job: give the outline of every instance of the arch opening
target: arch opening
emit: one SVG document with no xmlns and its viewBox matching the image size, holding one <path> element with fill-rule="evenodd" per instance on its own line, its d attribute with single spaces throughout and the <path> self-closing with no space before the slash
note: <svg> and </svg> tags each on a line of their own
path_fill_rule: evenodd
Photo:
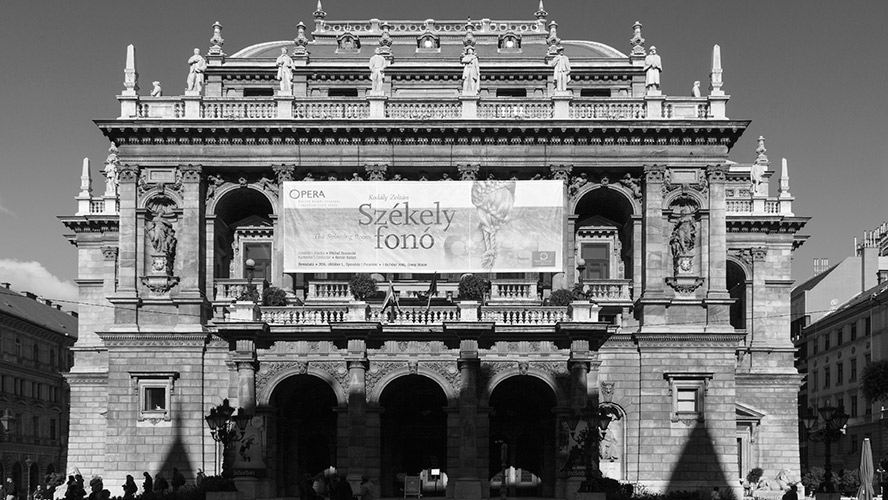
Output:
<svg viewBox="0 0 888 500">
<path fill-rule="evenodd" d="M 244 262 L 248 259 L 253 259 L 255 263 L 253 274 L 255 280 L 272 280 L 272 222 L 273 208 L 268 198 L 258 191 L 247 188 L 238 188 L 223 194 L 215 207 L 214 232 L 214 278 L 246 278 Z"/>
<path fill-rule="evenodd" d="M 412 374 L 394 380 L 385 387 L 380 398 L 380 405 L 383 409 L 380 419 L 381 435 L 380 451 L 381 457 L 380 483 L 381 495 L 385 497 L 401 496 L 405 475 L 431 477 L 431 469 L 438 469 L 444 474 L 448 474 L 447 445 L 447 415 L 444 411 L 449 402 L 442 388 L 432 379 L 420 375 Z M 446 481 L 422 481 L 423 496 L 444 496 Z"/>
<path fill-rule="evenodd" d="M 312 487 L 314 483 L 311 479 L 337 463 L 337 416 L 335 410 L 337 403 L 335 392 L 325 381 L 313 375 L 293 375 L 277 385 L 271 398 L 271 404 L 275 408 L 277 441 L 276 470 L 278 496 L 307 498 L 305 488 Z"/>
<path fill-rule="evenodd" d="M 550 387 L 541 380 L 530 376 L 515 376 L 507 379 L 496 386 L 490 396 L 489 403 L 491 410 L 489 420 L 490 428 L 488 473 L 492 494 L 501 488 L 504 472 L 509 496 L 555 497 L 556 471 L 556 420 L 553 410 L 557 404 L 556 396 Z"/>
</svg>

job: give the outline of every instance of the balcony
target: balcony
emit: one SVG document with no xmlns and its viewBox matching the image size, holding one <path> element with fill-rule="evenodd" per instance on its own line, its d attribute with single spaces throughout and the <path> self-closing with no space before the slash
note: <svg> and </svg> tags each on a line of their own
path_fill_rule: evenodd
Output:
<svg viewBox="0 0 888 500">
<path fill-rule="evenodd" d="M 516 98 L 512 97 L 442 98 L 369 96 L 365 97 L 297 97 L 287 96 L 263 97 L 141 96 L 118 96 L 121 106 L 120 119 L 147 120 L 418 120 L 456 120 L 463 119 L 496 120 L 547 120 L 558 119 L 607 121 L 620 120 L 698 120 L 725 119 L 723 99 L 714 106 L 710 97 L 576 97 L 568 96 Z"/>
<path fill-rule="evenodd" d="M 246 279 L 235 278 L 233 279 L 216 279 L 214 282 L 214 301 L 225 302 L 233 302 L 249 291 L 250 281 Z M 262 297 L 264 289 L 268 287 L 267 281 L 259 279 L 260 280 L 252 280 L 252 284 L 257 290 L 259 297 Z"/>
</svg>

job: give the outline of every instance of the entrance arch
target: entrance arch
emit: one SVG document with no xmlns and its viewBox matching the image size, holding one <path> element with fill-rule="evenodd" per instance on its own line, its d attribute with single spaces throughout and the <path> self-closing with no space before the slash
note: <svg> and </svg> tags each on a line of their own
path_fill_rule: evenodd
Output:
<svg viewBox="0 0 888 500">
<path fill-rule="evenodd" d="M 447 470 L 447 416 L 445 412 L 448 402 L 445 392 L 435 381 L 422 375 L 410 374 L 393 380 L 383 389 L 379 401 L 383 411 L 380 417 L 380 453 L 381 457 L 380 488 L 382 497 L 402 496 L 400 489 L 403 485 L 403 474 L 416 476 L 430 469 L 439 469 L 446 474 Z M 424 485 L 424 496 L 443 496 L 443 484 L 439 483 L 436 488 L 430 485 L 432 492 Z"/>
<path fill-rule="evenodd" d="M 492 481 L 492 491 L 498 490 L 502 469 L 502 443 L 506 443 L 507 482 L 510 496 L 554 497 L 556 474 L 556 419 L 553 411 L 557 403 L 556 395 L 546 383 L 538 378 L 526 375 L 517 375 L 506 379 L 496 385 L 489 397 L 490 414 L 489 477 Z"/>
<path fill-rule="evenodd" d="M 306 475 L 315 476 L 330 467 L 337 465 L 337 399 L 334 391 L 324 379 L 307 374 L 293 375 L 282 381 L 275 387 L 270 403 L 276 410 L 277 448 L 276 471 L 278 496 L 294 497 L 298 495 L 300 483 L 304 483 Z"/>
</svg>

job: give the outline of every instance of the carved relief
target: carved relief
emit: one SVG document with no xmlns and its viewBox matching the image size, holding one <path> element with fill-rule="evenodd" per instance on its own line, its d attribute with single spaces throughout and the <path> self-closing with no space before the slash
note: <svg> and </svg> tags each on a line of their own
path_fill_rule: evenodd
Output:
<svg viewBox="0 0 888 500">
<path fill-rule="evenodd" d="M 210 202 L 215 196 L 216 191 L 227 182 L 219 175 L 208 175 L 207 180 L 206 201 Z"/>
<path fill-rule="evenodd" d="M 368 164 L 364 166 L 367 173 L 368 180 L 373 181 L 381 181 L 386 180 L 385 178 L 387 170 L 387 166 L 379 164 Z"/>
<path fill-rule="evenodd" d="M 634 198 L 640 200 L 643 196 L 639 179 L 631 176 L 628 172 L 623 178 L 619 179 L 619 183 L 624 186 L 631 191 Z"/>
<path fill-rule="evenodd" d="M 477 180 L 478 173 L 480 169 L 480 165 L 473 165 L 468 164 L 464 165 L 456 165 L 460 175 L 460 180 L 466 181 L 467 180 L 473 181 Z"/>
<path fill-rule="evenodd" d="M 672 205 L 673 213 L 673 228 L 669 243 L 672 251 L 674 272 L 675 276 L 693 274 L 695 270 L 695 256 L 698 252 L 696 248 L 697 236 L 697 216 L 698 208 L 695 202 L 688 198 L 681 198 Z"/>
<path fill-rule="evenodd" d="M 118 178 L 119 182 L 124 183 L 132 183 L 136 182 L 139 177 L 140 168 L 138 165 L 128 164 L 121 164 L 118 168 Z"/>
<path fill-rule="evenodd" d="M 650 183 L 663 183 L 666 171 L 665 166 L 661 165 L 644 165 L 644 178 L 645 182 Z"/>
<path fill-rule="evenodd" d="M 600 390 L 600 400 L 602 403 L 607 402 L 612 402 L 613 400 L 615 382 L 603 381 L 602 380 Z"/>
<path fill-rule="evenodd" d="M 456 362 L 448 361 L 432 361 L 430 362 L 424 362 L 423 365 L 429 368 L 429 370 L 443 377 L 448 383 L 452 389 L 454 394 L 458 394 L 460 389 L 461 380 L 461 376 Z"/>
<path fill-rule="evenodd" d="M 295 169 L 295 165 L 285 165 L 276 165 L 272 167 L 276 177 L 278 183 L 288 182 L 294 180 Z"/>
<path fill-rule="evenodd" d="M 145 235 L 153 250 L 151 254 L 151 274 L 171 276 L 175 257 L 177 241 L 175 227 L 176 217 L 174 213 L 175 203 L 167 197 L 157 197 L 148 202 L 148 213 L 146 214 Z"/>
<path fill-rule="evenodd" d="M 202 171 L 202 167 L 199 165 L 192 165 L 181 165 L 179 168 L 179 174 L 178 178 L 183 182 L 194 183 L 199 182 Z"/>
<path fill-rule="evenodd" d="M 728 169 L 727 165 L 712 165 L 708 166 L 706 172 L 710 183 L 715 182 L 725 182 Z"/>
<path fill-rule="evenodd" d="M 573 167 L 570 165 L 550 165 L 551 176 L 552 180 L 561 180 L 565 182 L 569 181 L 571 172 Z"/>
<path fill-rule="evenodd" d="M 108 246 L 102 246 L 101 249 L 103 256 L 104 260 L 109 261 L 116 261 L 118 254 L 118 247 Z"/>
<path fill-rule="evenodd" d="M 256 394 L 262 394 L 268 388 L 268 384 L 271 379 L 275 378 L 278 374 L 289 371 L 299 374 L 305 374 L 308 370 L 308 363 L 300 361 L 291 361 L 287 362 L 264 362 L 260 364 L 260 369 L 255 375 Z"/>
<path fill-rule="evenodd" d="M 337 381 L 345 393 L 348 389 L 348 371 L 346 363 L 343 361 L 319 361 L 317 362 L 312 362 L 311 365 L 329 374 L 333 379 Z"/>
<path fill-rule="evenodd" d="M 405 366 L 405 362 L 375 361 L 371 362 L 368 370 L 365 376 L 366 392 L 369 396 L 375 389 L 378 383 L 386 376 L 400 368 Z"/>
</svg>

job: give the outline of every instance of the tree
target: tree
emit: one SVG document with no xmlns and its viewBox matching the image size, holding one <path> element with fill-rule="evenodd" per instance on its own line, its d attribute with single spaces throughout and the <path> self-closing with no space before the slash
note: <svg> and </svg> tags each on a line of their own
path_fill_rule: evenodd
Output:
<svg viewBox="0 0 888 500">
<path fill-rule="evenodd" d="M 878 361 L 873 361 L 864 368 L 861 375 L 861 391 L 863 395 L 869 402 L 882 401 L 888 400 L 888 360 L 882 360 Z"/>
</svg>

